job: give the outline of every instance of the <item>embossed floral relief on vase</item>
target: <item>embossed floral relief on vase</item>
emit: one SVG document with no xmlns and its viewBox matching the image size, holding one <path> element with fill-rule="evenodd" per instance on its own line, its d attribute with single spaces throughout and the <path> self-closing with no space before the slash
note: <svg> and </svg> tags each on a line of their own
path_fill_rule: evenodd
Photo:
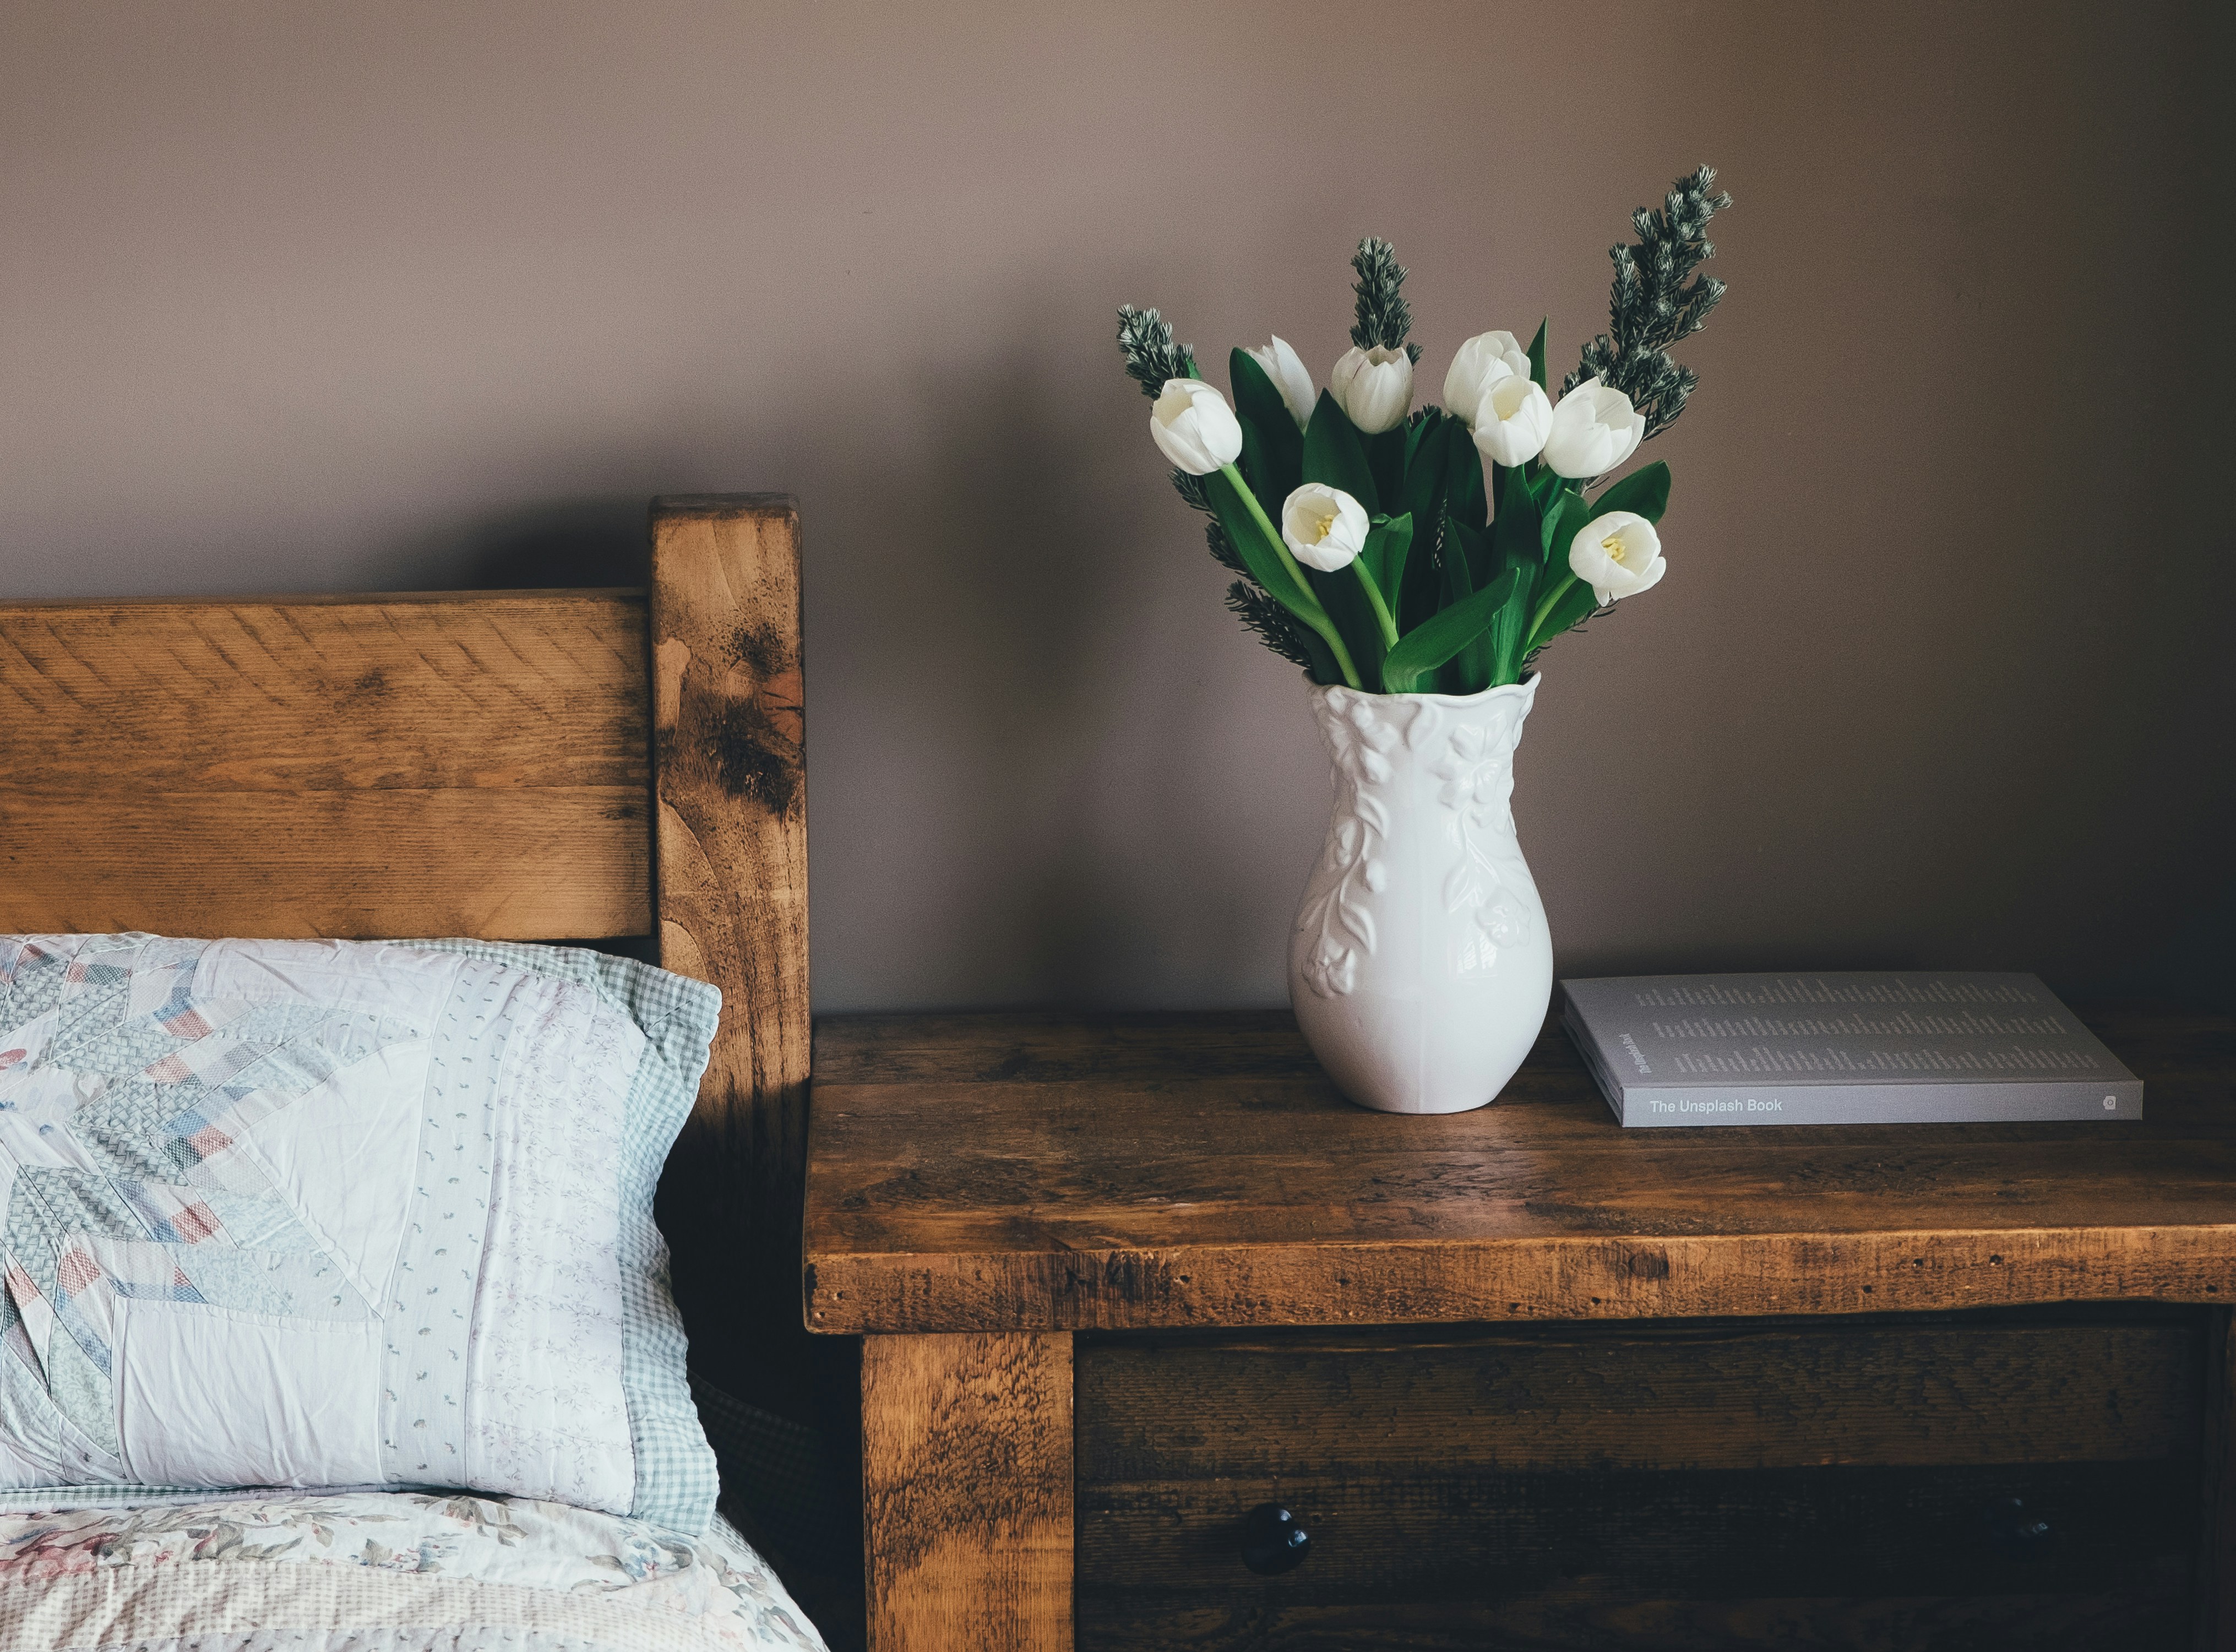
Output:
<svg viewBox="0 0 2236 1652">
<path fill-rule="evenodd" d="M 1549 1000 L 1552 956 L 1543 912 L 1512 822 L 1513 760 L 1538 681 L 1535 678 L 1470 695 L 1373 695 L 1337 686 L 1312 688 L 1312 702 L 1330 752 L 1335 798 L 1328 833 L 1305 890 L 1291 944 L 1292 1000 L 1308 1040 L 1344 1093 L 1360 1104 L 1396 1112 L 1451 1112 L 1492 1100 L 1533 1044 Z"/>
</svg>

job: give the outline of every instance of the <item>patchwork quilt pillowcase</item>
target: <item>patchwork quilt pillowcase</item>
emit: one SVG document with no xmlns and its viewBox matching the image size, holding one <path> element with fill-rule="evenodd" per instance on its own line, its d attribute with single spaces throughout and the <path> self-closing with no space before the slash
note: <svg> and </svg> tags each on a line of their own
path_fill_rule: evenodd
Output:
<svg viewBox="0 0 2236 1652">
<path fill-rule="evenodd" d="M 584 951 L 474 943 L 210 942 L 116 935 L 0 938 L 0 1506 L 30 1491 L 48 1507 L 68 1485 L 92 1502 L 206 1487 L 454 1487 L 571 1503 L 698 1533 L 713 1517 L 715 1464 L 692 1406 L 663 1242 L 652 1219 L 653 1188 L 707 1062 L 720 997 L 713 986 Z"/>
</svg>

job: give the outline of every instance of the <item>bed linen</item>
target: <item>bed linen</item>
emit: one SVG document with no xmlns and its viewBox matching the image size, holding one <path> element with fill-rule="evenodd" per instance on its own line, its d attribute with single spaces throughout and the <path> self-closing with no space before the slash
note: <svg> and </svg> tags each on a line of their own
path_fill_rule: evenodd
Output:
<svg viewBox="0 0 2236 1652">
<path fill-rule="evenodd" d="M 245 1492 L 191 1503 L 0 1513 L 0 1652 L 822 1652 L 824 1642 L 764 1561 L 718 1520 L 700 1537 L 681 1536 L 641 1520 L 546 1502 L 470 1494 Z"/>
<path fill-rule="evenodd" d="M 0 938 L 0 1489 L 44 1489 L 57 1504 L 142 1500 L 152 1488 L 451 1487 L 574 1504 L 698 1532 L 714 1515 L 717 1472 L 687 1392 L 684 1338 L 651 1205 L 661 1167 L 694 1096 L 720 1007 L 716 989 L 636 962 L 570 949 L 472 942 L 205 941 L 121 934 Z"/>
</svg>

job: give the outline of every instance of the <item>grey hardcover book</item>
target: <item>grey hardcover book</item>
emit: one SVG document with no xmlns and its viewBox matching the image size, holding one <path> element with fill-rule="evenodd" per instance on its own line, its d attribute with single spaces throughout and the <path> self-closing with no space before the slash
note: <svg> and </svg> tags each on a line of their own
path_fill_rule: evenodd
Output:
<svg viewBox="0 0 2236 1652">
<path fill-rule="evenodd" d="M 1623 1127 L 2133 1120 L 2142 1116 L 2142 1084 L 2034 975 L 1963 972 L 1861 972 L 1613 977 L 1563 981 L 1565 1028 Z"/>
</svg>

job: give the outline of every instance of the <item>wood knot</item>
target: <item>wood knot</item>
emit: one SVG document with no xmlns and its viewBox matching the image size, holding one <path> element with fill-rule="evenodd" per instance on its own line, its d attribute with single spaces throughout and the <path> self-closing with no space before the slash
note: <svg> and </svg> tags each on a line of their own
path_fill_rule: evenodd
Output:
<svg viewBox="0 0 2236 1652">
<path fill-rule="evenodd" d="M 334 704 L 336 711 L 347 712 L 372 702 L 386 699 L 391 692 L 385 668 L 375 666 L 365 671 L 335 697 Z"/>
<path fill-rule="evenodd" d="M 789 810 L 799 788 L 799 760 L 795 745 L 785 739 L 765 708 L 756 701 L 731 701 L 711 709 L 707 733 L 708 747 L 723 789 L 733 799 L 755 803 L 780 816 Z"/>
<path fill-rule="evenodd" d="M 1643 1280 L 1664 1280 L 1669 1276 L 1670 1269 L 1667 1255 L 1658 1251 L 1642 1251 L 1632 1254 L 1628 1263 L 1628 1271 L 1633 1278 Z"/>
</svg>

